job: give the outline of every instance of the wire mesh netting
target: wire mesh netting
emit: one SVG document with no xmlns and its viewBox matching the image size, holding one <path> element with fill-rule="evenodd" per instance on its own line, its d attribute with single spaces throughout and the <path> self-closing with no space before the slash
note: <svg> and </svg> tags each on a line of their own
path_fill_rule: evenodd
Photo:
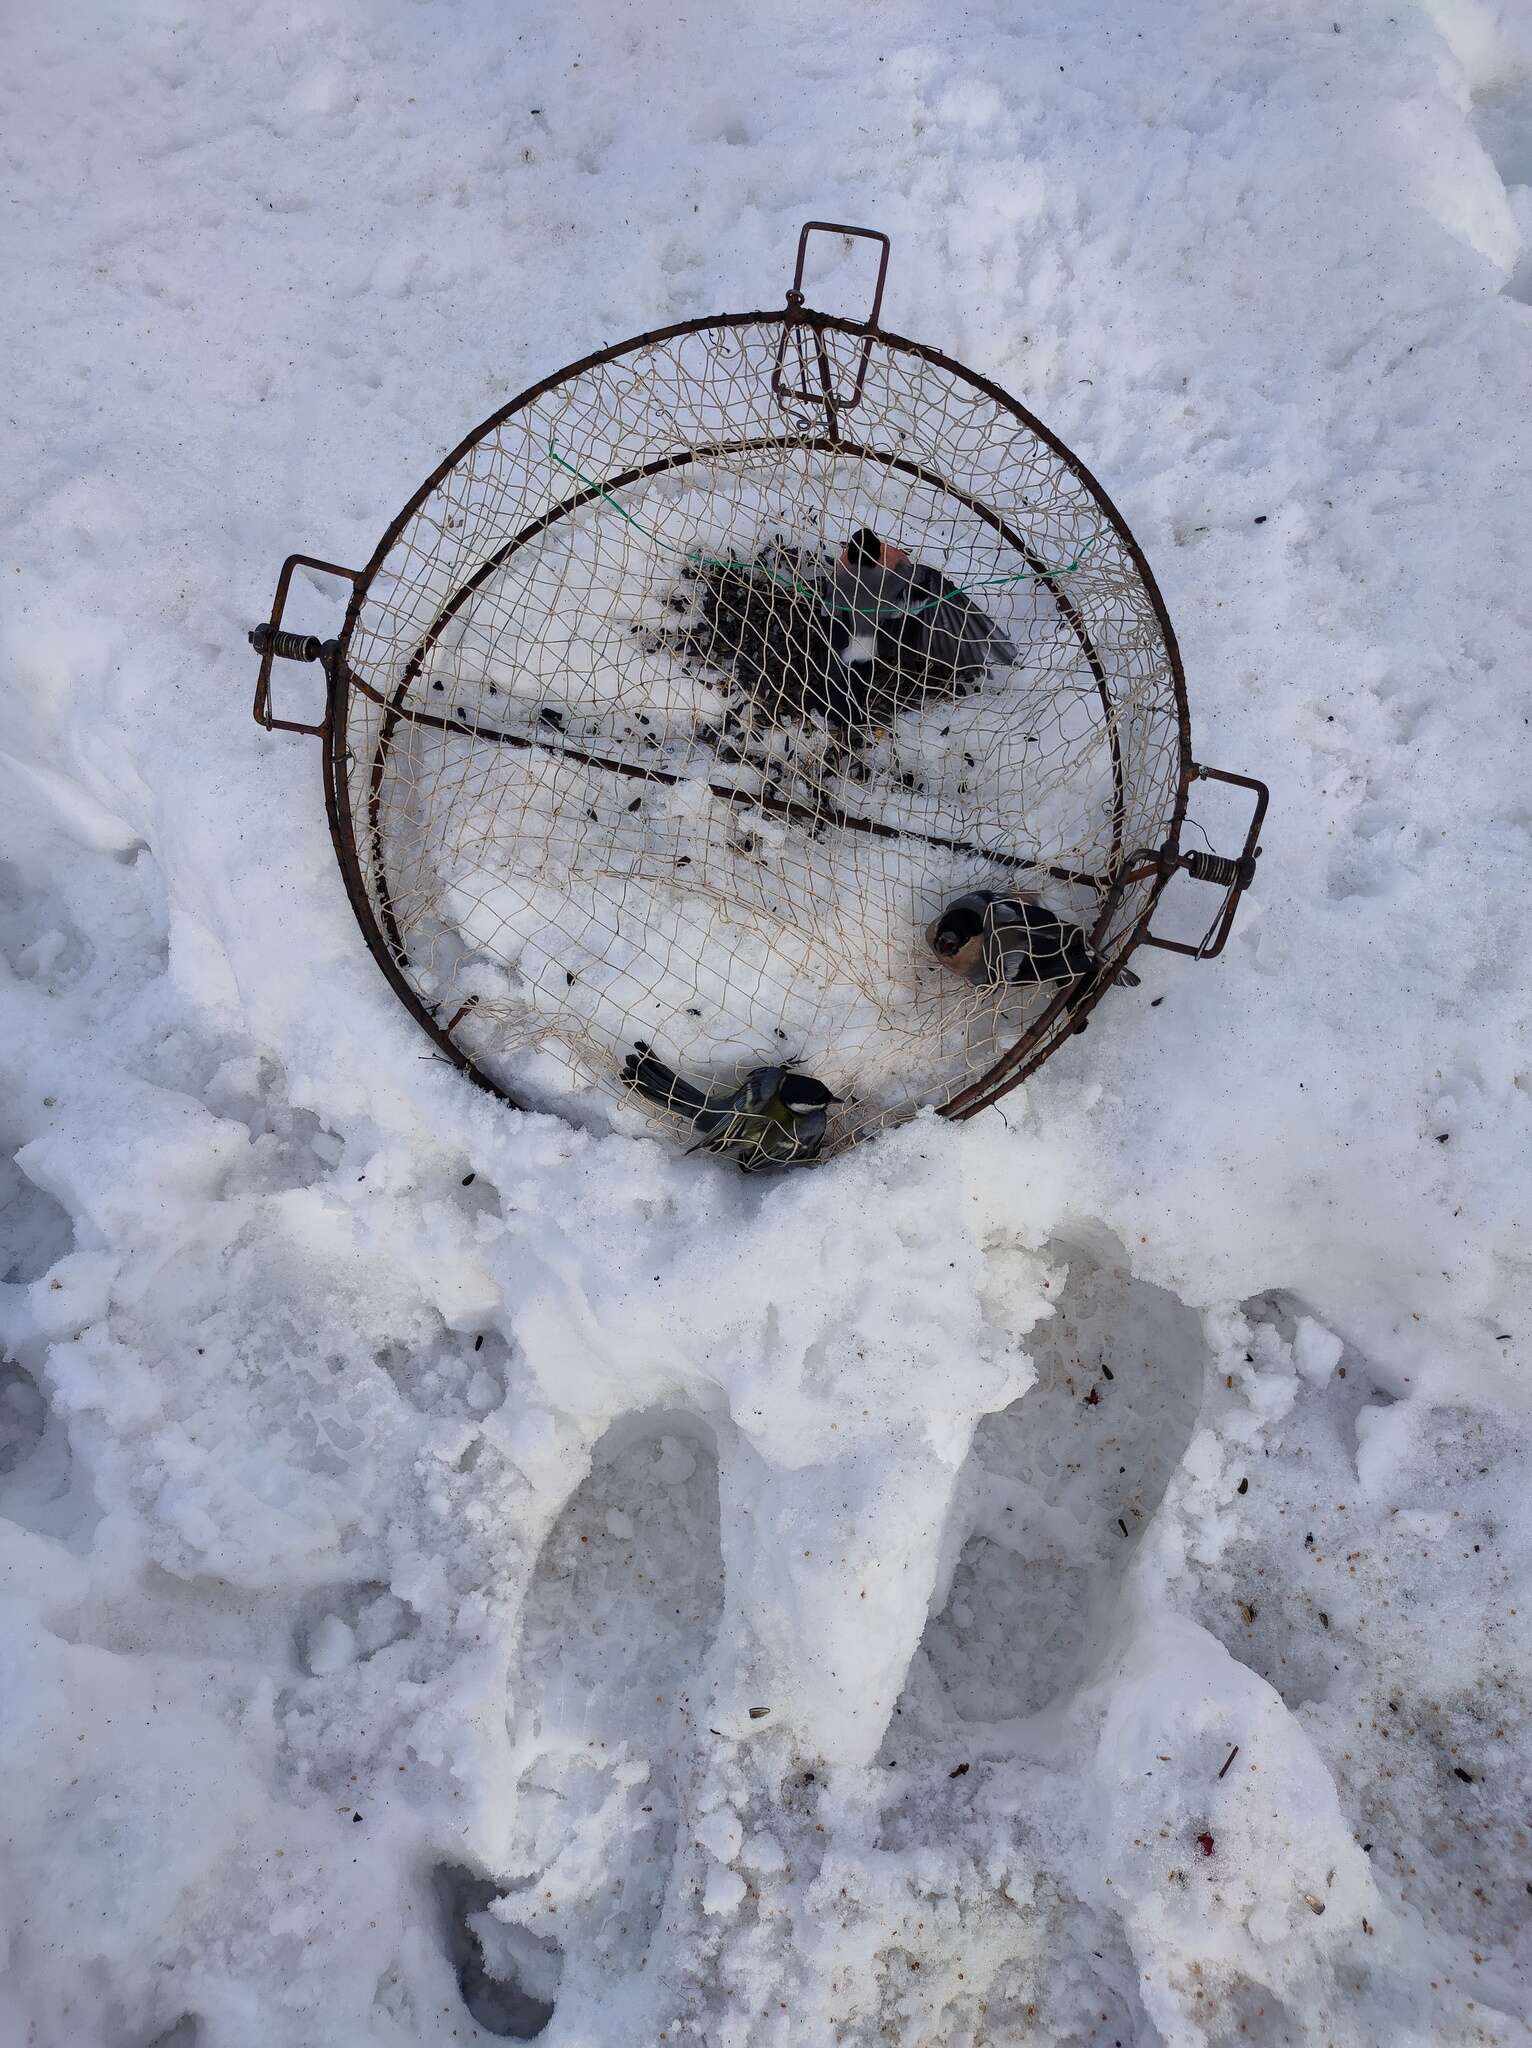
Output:
<svg viewBox="0 0 1532 2048">
<path fill-rule="evenodd" d="M 627 1092 L 638 1047 L 711 1100 L 763 1067 L 811 1074 L 833 1091 L 825 1153 L 930 1104 L 957 1113 L 999 1094 L 1073 1028 L 1076 999 L 1119 971 L 1160 886 L 1152 858 L 1178 831 L 1188 761 L 1179 673 L 1161 610 L 1125 528 L 1088 476 L 1009 400 L 930 351 L 846 324 L 761 314 L 692 325 L 600 357 L 528 395 L 463 447 L 398 523 L 360 584 L 342 644 L 346 694 L 336 785 L 363 892 L 392 961 L 424 1008 L 483 1077 L 510 1093 Z M 1070 971 L 960 975 L 932 946 L 927 926 L 971 891 L 1040 904 L 1080 940 Z M 861 396 L 854 404 L 777 398 L 772 379 L 784 346 L 791 380 Z M 686 1130 L 697 1118 L 650 1093 L 644 1106 Z"/>
</svg>

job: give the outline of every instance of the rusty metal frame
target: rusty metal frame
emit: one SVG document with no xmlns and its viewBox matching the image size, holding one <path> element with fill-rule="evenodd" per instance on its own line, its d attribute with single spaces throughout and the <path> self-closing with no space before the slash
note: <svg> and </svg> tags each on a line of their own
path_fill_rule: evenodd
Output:
<svg viewBox="0 0 1532 2048">
<path fill-rule="evenodd" d="M 880 317 L 890 254 L 890 238 L 877 230 L 811 220 L 801 228 L 792 285 L 789 291 L 770 389 L 778 400 L 824 404 L 832 440 L 838 432 L 838 415 L 861 402 Z M 833 374 L 823 339 L 824 323 L 806 308 L 802 289 L 809 235 L 815 231 L 875 241 L 881 250 L 871 311 L 859 330 L 865 337 L 858 356 L 855 380 L 849 397 L 835 391 Z M 790 387 L 784 383 L 783 372 L 788 349 L 796 334 L 801 342 L 805 330 L 813 334 L 820 389 Z"/>
<path fill-rule="evenodd" d="M 357 584 L 361 572 L 310 556 L 295 554 L 288 556 L 280 572 L 268 620 L 247 636 L 261 658 L 254 699 L 253 716 L 267 731 L 282 730 L 323 737 L 327 726 L 277 718 L 270 710 L 270 677 L 274 658 L 306 661 L 324 658 L 326 648 L 315 636 L 296 636 L 283 629 L 283 616 L 293 573 L 299 567 L 306 567 Z"/>
<path fill-rule="evenodd" d="M 351 673 L 346 659 L 369 589 L 411 518 L 471 450 L 551 389 L 637 351 L 690 334 L 733 328 L 783 326 L 772 389 L 781 400 L 822 404 L 828 417 L 824 446 L 875 457 L 951 492 L 950 481 L 885 451 L 858 449 L 840 439 L 838 414 L 861 399 L 874 343 L 921 360 L 979 390 L 1051 449 L 1087 489 L 1125 550 L 1145 589 L 1168 657 L 1178 729 L 1176 789 L 1163 845 L 1127 854 L 1121 849 L 1122 789 L 1116 730 L 1099 657 L 1056 580 L 993 510 L 959 492 L 1040 573 L 1075 633 L 1103 695 L 1114 765 L 1113 874 L 1088 879 L 1105 889 L 1094 933 L 1105 934 L 1128 886 L 1151 882 L 1142 911 L 1089 987 L 1065 987 L 988 1070 L 937 1107 L 940 1115 L 962 1121 L 1000 1098 L 1038 1068 L 1069 1035 L 1082 1029 L 1122 966 L 1140 942 L 1207 960 L 1222 952 L 1242 893 L 1251 877 L 1270 793 L 1255 779 L 1199 766 L 1192 760 L 1184 669 L 1169 615 L 1146 558 L 1112 499 L 1089 469 L 1038 419 L 1002 388 L 942 352 L 877 326 L 888 262 L 888 238 L 866 230 L 810 221 L 801 232 L 794 283 L 786 308 L 693 319 L 642 333 L 590 355 L 529 387 L 473 430 L 444 457 L 387 528 L 361 571 L 297 554 L 283 564 L 268 624 L 250 636 L 262 654 L 254 712 L 262 726 L 321 737 L 327 816 L 343 881 L 365 942 L 398 999 L 447 1060 L 478 1086 L 514 1108 L 527 1106 L 481 1068 L 452 1035 L 471 1007 L 464 1004 L 444 1026 L 409 983 L 407 952 L 387 904 L 386 879 L 377 910 L 368 892 L 350 797 L 354 760 L 348 747 L 346 710 L 353 690 L 383 705 L 384 717 L 367 775 L 375 791 L 394 726 L 403 719 L 459 730 L 456 722 L 406 708 L 404 700 L 432 642 L 462 603 L 518 546 L 588 501 L 591 491 L 573 496 L 495 552 L 448 600 L 423 636 L 389 700 Z M 883 245 L 873 306 L 866 323 L 816 312 L 802 303 L 801 284 L 808 234 L 815 229 L 866 237 Z M 1258 799 L 1243 851 L 1233 859 L 1180 850 L 1191 784 L 1202 777 L 1248 788 Z M 341 633 L 333 642 L 304 641 L 282 633 L 281 620 L 292 572 L 300 565 L 341 577 L 353 585 Z M 1151 922 L 1169 879 L 1180 871 L 1224 887 L 1226 896 L 1205 939 L 1197 946 L 1152 935 Z M 273 656 L 324 660 L 329 685 L 325 718 L 319 726 L 275 718 L 270 710 L 270 673 Z M 819 391 L 781 389 L 781 368 L 794 328 L 812 333 L 822 371 Z M 828 375 L 827 333 L 864 341 L 851 398 L 833 392 Z M 708 452 L 691 450 L 637 471 L 628 481 Z M 1029 866 L 1000 849 L 973 847 L 987 858 Z M 517 741 L 520 737 L 465 727 L 476 739 Z M 848 829 L 878 829 L 873 821 L 846 819 Z M 747 793 L 719 786 L 719 796 L 743 800 Z"/>
<path fill-rule="evenodd" d="M 1225 899 L 1202 941 L 1195 945 L 1160 937 L 1145 930 L 1142 943 L 1200 960 L 1216 959 L 1224 949 L 1241 896 L 1254 878 L 1255 864 L 1261 853 L 1259 838 L 1269 804 L 1269 786 L 1255 778 L 1198 765 L 1193 770 L 1193 780 L 1214 780 L 1251 791 L 1255 797 L 1251 822 L 1240 855 L 1232 857 L 1218 856 L 1191 849 L 1180 856 L 1180 865 L 1197 880 L 1225 886 Z"/>
</svg>

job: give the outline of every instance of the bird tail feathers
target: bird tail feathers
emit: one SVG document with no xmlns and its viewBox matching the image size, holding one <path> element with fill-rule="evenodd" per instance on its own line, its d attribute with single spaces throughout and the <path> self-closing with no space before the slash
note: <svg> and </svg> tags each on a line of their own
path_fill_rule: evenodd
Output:
<svg viewBox="0 0 1532 2048">
<path fill-rule="evenodd" d="M 695 1116 L 707 1108 L 706 1096 L 650 1054 L 647 1047 L 640 1044 L 626 1059 L 622 1072 L 624 1081 L 647 1099 L 661 1107 L 683 1115 Z"/>
</svg>

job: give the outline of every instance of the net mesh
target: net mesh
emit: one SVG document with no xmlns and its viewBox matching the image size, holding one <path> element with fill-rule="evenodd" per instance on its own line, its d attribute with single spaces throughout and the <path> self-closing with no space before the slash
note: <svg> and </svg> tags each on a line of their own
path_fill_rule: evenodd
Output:
<svg viewBox="0 0 1532 2048">
<path fill-rule="evenodd" d="M 1124 532 L 1085 478 L 1000 397 L 906 344 L 764 317 L 653 339 L 567 375 L 488 426 L 417 506 L 369 577 L 348 636 L 345 801 L 368 903 L 390 953 L 426 1008 L 480 1071 L 510 1093 L 621 1092 L 623 1060 L 641 1043 L 698 1089 L 721 1089 L 761 1066 L 790 1063 L 834 1089 L 826 1152 L 917 1110 L 1001 1091 L 1023 1045 L 1032 1065 L 1073 1023 L 1057 984 L 971 985 L 936 958 L 926 925 L 964 891 L 1027 892 L 1088 933 L 1105 975 L 1124 958 L 1156 883 L 1133 863 L 1174 833 L 1184 745 L 1173 659 Z M 842 393 L 866 370 L 861 401 L 846 410 L 772 395 L 782 347 L 786 380 L 808 391 L 824 370 Z"/>
</svg>

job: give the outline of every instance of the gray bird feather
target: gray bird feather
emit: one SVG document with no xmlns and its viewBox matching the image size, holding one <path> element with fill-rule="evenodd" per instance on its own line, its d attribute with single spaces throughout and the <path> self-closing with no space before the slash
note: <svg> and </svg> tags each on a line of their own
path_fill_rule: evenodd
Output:
<svg viewBox="0 0 1532 2048">
<path fill-rule="evenodd" d="M 978 679 L 989 667 L 1014 663 L 1017 649 L 985 613 L 936 569 L 880 542 L 874 552 L 875 535 L 864 529 L 837 561 L 832 572 L 828 602 L 839 625 L 849 630 L 856 642 L 872 641 L 868 714 L 871 722 L 925 698 L 951 696 L 962 683 Z"/>
</svg>

